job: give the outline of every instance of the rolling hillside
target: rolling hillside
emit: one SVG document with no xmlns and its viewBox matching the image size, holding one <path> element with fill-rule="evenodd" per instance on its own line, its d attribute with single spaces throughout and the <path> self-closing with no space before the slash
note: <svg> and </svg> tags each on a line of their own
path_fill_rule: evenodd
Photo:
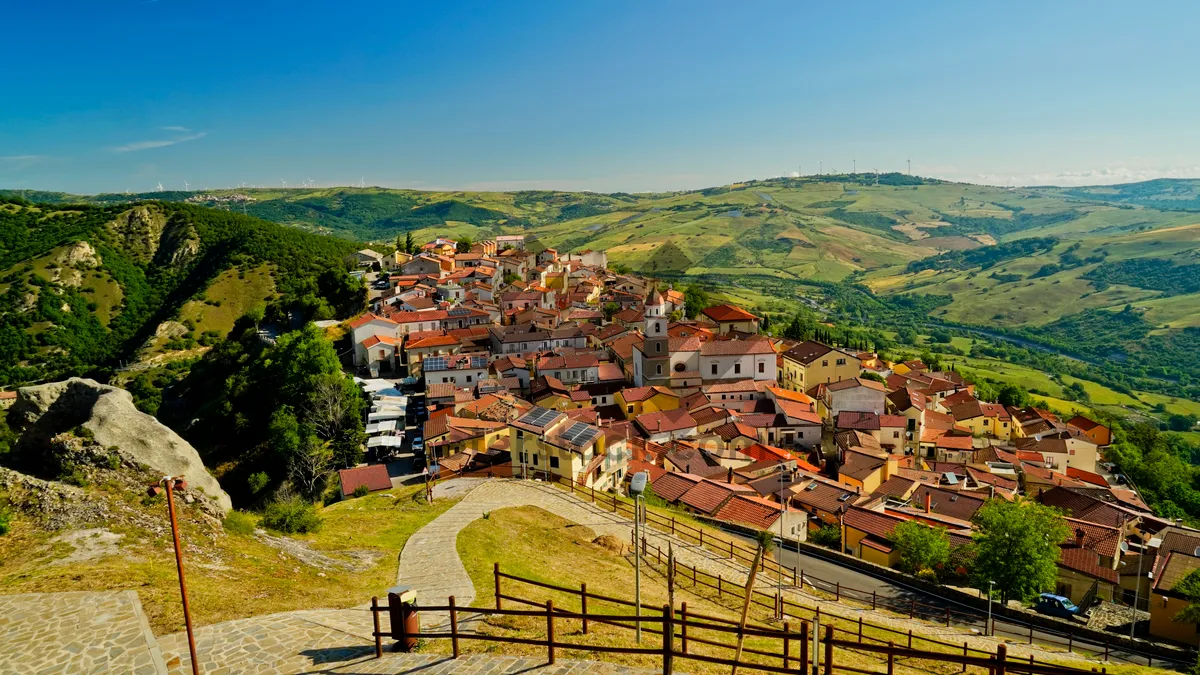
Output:
<svg viewBox="0 0 1200 675">
<path fill-rule="evenodd" d="M 793 312 L 801 302 L 844 318 L 885 323 L 929 321 L 1003 332 L 1091 361 L 1144 367 L 1146 377 L 1177 369 L 1178 347 L 1200 338 L 1200 214 L 1187 210 L 1200 204 L 1200 180 L 1165 180 L 1119 186 L 1073 188 L 1004 188 L 952 183 L 897 174 L 860 174 L 753 181 L 695 191 L 659 194 L 522 192 L 427 192 L 376 188 L 272 189 L 84 197 L 44 192 L 36 197 L 57 204 L 84 202 L 115 210 L 135 200 L 189 201 L 343 239 L 390 243 L 410 231 L 418 242 L 440 235 L 482 239 L 502 233 L 525 233 L 532 247 L 606 250 L 612 263 L 677 282 L 700 281 L 735 301 L 778 314 Z M 113 295 L 104 279 L 96 278 L 98 321 L 110 318 Z"/>
<path fill-rule="evenodd" d="M 352 242 L 314 235 L 245 216 L 185 204 L 157 203 L 111 206 L 53 206 L 12 200 L 0 203 L 0 385 L 55 379 L 71 374 L 92 374 L 140 359 L 152 359 L 167 352 L 192 356 L 226 335 L 239 315 L 254 307 L 262 308 L 269 320 L 284 321 L 292 310 L 296 316 L 343 316 L 361 307 L 366 293 L 338 269 L 344 256 L 356 248 Z"/>
</svg>

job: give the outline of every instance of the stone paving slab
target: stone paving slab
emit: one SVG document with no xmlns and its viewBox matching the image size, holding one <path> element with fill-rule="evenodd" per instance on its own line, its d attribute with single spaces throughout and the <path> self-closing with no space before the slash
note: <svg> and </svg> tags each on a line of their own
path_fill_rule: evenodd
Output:
<svg viewBox="0 0 1200 675">
<path fill-rule="evenodd" d="M 134 591 L 111 591 L 107 592 L 80 592 L 44 593 L 0 596 L 0 673 L 35 673 L 39 675 L 57 673 L 128 673 L 138 675 L 165 675 L 167 671 L 159 646 L 152 633 L 137 596 Z"/>
</svg>

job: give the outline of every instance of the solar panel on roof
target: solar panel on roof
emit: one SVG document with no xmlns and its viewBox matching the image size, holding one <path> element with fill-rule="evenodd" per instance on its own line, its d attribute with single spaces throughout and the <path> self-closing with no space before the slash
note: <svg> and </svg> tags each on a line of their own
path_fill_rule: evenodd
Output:
<svg viewBox="0 0 1200 675">
<path fill-rule="evenodd" d="M 445 357 L 439 356 L 429 357 L 424 360 L 423 368 L 428 371 L 437 370 L 443 370 L 447 369 L 447 361 Z"/>
<path fill-rule="evenodd" d="M 537 427 L 545 427 L 561 414 L 556 411 L 538 407 L 535 408 L 517 421 Z"/>
<path fill-rule="evenodd" d="M 943 475 L 947 483 L 948 484 L 953 485 L 958 483 L 957 476 L 952 472 L 945 472 Z"/>
<path fill-rule="evenodd" d="M 478 355 L 476 356 L 471 356 L 470 358 L 471 368 L 485 368 L 487 365 L 487 355 Z"/>
</svg>

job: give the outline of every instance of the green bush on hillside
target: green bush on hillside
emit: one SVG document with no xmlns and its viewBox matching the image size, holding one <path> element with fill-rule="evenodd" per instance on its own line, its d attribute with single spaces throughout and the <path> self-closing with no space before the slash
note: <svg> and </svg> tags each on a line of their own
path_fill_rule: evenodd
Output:
<svg viewBox="0 0 1200 675">
<path fill-rule="evenodd" d="M 314 505 L 296 496 L 269 503 L 264 511 L 261 520 L 261 526 L 286 534 L 303 533 L 311 533 L 319 531 L 323 523 Z"/>
</svg>

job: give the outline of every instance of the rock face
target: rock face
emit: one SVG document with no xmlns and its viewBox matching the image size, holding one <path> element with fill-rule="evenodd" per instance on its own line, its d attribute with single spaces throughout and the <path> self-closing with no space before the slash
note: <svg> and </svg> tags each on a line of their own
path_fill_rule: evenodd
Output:
<svg viewBox="0 0 1200 675">
<path fill-rule="evenodd" d="M 90 379 L 72 378 L 65 381 L 23 388 L 18 391 L 18 399 L 9 412 L 10 423 L 22 433 L 14 452 L 22 456 L 31 457 L 51 451 L 51 439 L 60 432 L 81 426 L 89 430 L 97 443 L 107 448 L 115 447 L 124 460 L 142 464 L 163 475 L 183 475 L 191 487 L 211 498 L 223 512 L 231 508 L 231 500 L 204 466 L 196 450 L 174 432 L 151 416 L 137 410 L 129 393 L 122 389 L 100 384 Z"/>
</svg>

